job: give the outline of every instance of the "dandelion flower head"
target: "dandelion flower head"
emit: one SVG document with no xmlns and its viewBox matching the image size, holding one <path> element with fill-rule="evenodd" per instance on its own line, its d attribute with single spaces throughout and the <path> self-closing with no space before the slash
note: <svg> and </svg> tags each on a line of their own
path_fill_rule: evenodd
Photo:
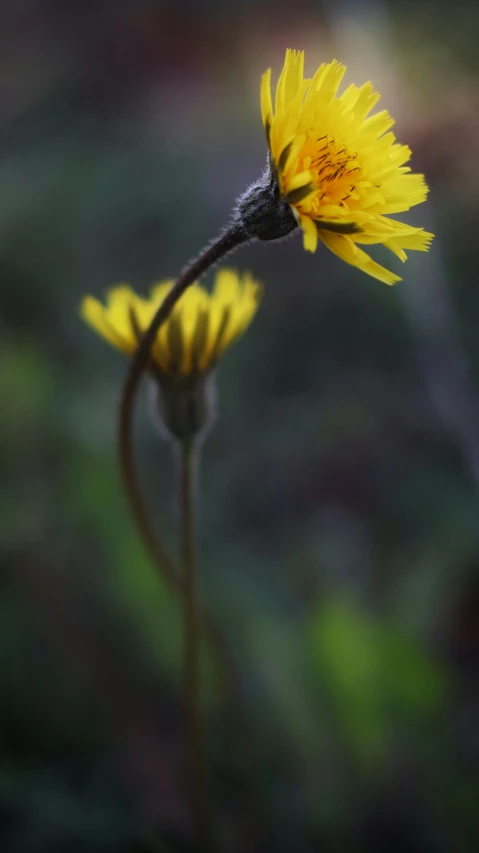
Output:
<svg viewBox="0 0 479 853">
<path fill-rule="evenodd" d="M 268 141 L 272 168 L 279 186 L 280 199 L 289 204 L 303 232 L 304 248 L 312 252 L 316 250 L 319 239 L 339 257 L 389 285 L 401 279 L 373 260 L 359 245 L 382 244 L 402 260 L 406 260 L 406 250 L 427 251 L 433 237 L 430 233 L 392 219 L 388 215 L 406 211 L 425 200 L 428 190 L 423 174 L 413 174 L 408 164 L 411 154 L 409 146 L 399 144 L 391 131 L 394 121 L 386 110 L 369 115 L 380 97 L 369 81 L 360 87 L 349 85 L 341 95 L 337 95 L 346 67 L 335 60 L 328 64 L 322 64 L 310 80 L 303 77 L 304 52 L 287 50 L 284 65 L 277 84 L 274 110 L 271 93 L 271 69 L 263 75 L 261 83 L 261 108 Z"/>
<path fill-rule="evenodd" d="M 199 377 L 211 371 L 223 354 L 246 330 L 257 311 L 261 293 L 261 286 L 247 273 L 241 275 L 230 269 L 222 269 L 217 272 L 213 290 L 211 294 L 197 283 L 193 284 L 176 304 L 169 318 L 160 328 L 151 350 L 150 371 L 162 381 Z M 172 285 L 173 281 L 163 281 L 152 288 L 150 298 L 142 298 L 126 285 L 119 285 L 108 293 L 105 305 L 91 296 L 85 296 L 81 305 L 81 316 L 97 333 L 118 349 L 129 355 L 133 355 L 140 339 Z"/>
</svg>

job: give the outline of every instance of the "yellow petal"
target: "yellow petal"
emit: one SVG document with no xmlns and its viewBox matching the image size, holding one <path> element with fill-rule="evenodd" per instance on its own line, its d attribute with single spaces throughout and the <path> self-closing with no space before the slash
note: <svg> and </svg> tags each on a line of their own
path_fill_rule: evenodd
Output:
<svg viewBox="0 0 479 853">
<path fill-rule="evenodd" d="M 311 174 L 309 170 L 305 170 L 295 175 L 283 185 L 283 193 L 286 194 L 291 192 L 296 189 L 298 189 L 307 185 L 311 182 Z"/>
<path fill-rule="evenodd" d="M 262 75 L 261 82 L 261 106 L 262 120 L 265 127 L 271 122 L 273 112 L 271 92 L 271 69 L 269 69 Z"/>
<path fill-rule="evenodd" d="M 318 233 L 316 225 L 310 217 L 300 214 L 300 220 L 303 231 L 303 241 L 304 249 L 313 253 L 316 251 L 318 239 Z"/>
<path fill-rule="evenodd" d="M 183 351 L 183 355 L 181 367 L 183 373 L 189 373 L 192 368 L 192 347 L 195 334 L 200 313 L 208 310 L 209 300 L 207 292 L 198 284 L 194 284 L 189 288 L 178 302 L 179 310 L 178 315 L 180 319 L 182 333 Z"/>
<path fill-rule="evenodd" d="M 219 358 L 222 354 L 247 328 L 257 310 L 261 289 L 256 281 L 247 273 L 240 278 L 235 271 L 227 269 L 218 271 L 211 301 L 210 313 L 211 323 L 208 344 L 208 358 L 210 362 Z"/>
<path fill-rule="evenodd" d="M 275 113 L 279 114 L 285 110 L 290 102 L 294 97 L 303 80 L 304 52 L 287 49 L 285 57 L 284 65 L 279 78 L 276 91 L 275 108 Z"/>
<path fill-rule="evenodd" d="M 332 62 L 323 66 L 320 70 L 322 73 L 318 74 L 316 85 L 316 96 L 320 102 L 326 105 L 330 104 L 333 99 L 336 95 L 337 91 L 347 68 L 336 60 L 333 60 Z"/>
<path fill-rule="evenodd" d="M 434 238 L 434 234 L 424 231 L 422 229 L 415 234 L 406 235 L 398 238 L 397 242 L 405 249 L 420 251 L 428 251 L 430 247 L 431 242 Z"/>
<path fill-rule="evenodd" d="M 129 341 L 133 338 L 136 346 L 136 340 L 135 331 L 132 324 L 132 311 L 136 313 L 135 310 L 140 299 L 128 285 L 120 285 L 112 289 L 107 294 L 107 302 L 104 312 L 105 321 L 114 329 L 116 334 L 125 341 Z"/>
<path fill-rule="evenodd" d="M 83 319 L 101 336 L 115 347 L 128 354 L 133 353 L 136 348 L 136 339 L 130 324 L 127 329 L 122 322 L 121 328 L 118 330 L 108 317 L 108 310 L 96 299 L 91 296 L 85 296 L 82 301 L 80 309 L 80 313 Z"/>
<path fill-rule="evenodd" d="M 326 232 L 319 232 L 319 237 L 327 247 L 342 259 L 352 265 L 358 267 L 371 276 L 391 285 L 402 279 L 375 262 L 369 255 L 354 244 L 351 238 Z"/>
<path fill-rule="evenodd" d="M 227 268 L 221 268 L 216 275 L 214 287 L 214 298 L 217 304 L 233 303 L 238 299 L 239 287 L 239 279 L 238 274 L 234 270 Z"/>
</svg>

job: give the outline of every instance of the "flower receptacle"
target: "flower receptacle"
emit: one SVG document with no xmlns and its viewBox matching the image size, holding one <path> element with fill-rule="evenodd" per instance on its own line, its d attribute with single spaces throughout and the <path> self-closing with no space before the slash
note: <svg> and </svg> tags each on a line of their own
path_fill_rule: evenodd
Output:
<svg viewBox="0 0 479 853">
<path fill-rule="evenodd" d="M 239 222 L 249 238 L 264 241 L 270 241 L 283 238 L 297 228 L 298 224 L 290 204 L 281 199 L 278 182 L 275 174 L 268 165 L 262 177 L 248 188 L 239 198 L 236 204 L 236 214 Z"/>
<path fill-rule="evenodd" d="M 216 413 L 216 391 L 214 374 L 180 377 L 169 380 L 154 379 L 152 383 L 153 419 L 163 435 L 170 436 L 179 441 L 203 437 L 211 426 L 214 421 Z"/>
</svg>

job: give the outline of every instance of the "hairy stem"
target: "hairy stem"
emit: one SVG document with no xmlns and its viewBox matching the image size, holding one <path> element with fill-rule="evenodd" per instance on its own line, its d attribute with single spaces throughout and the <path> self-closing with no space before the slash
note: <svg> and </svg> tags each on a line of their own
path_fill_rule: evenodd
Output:
<svg viewBox="0 0 479 853">
<path fill-rule="evenodd" d="M 193 439 L 186 439 L 181 442 L 180 481 L 179 485 L 181 558 L 184 592 L 183 602 L 184 608 L 184 669 L 190 798 L 196 837 L 201 850 L 207 853 L 216 849 L 211 804 L 208 795 L 201 714 L 200 653 L 200 630 L 197 577 L 196 532 L 196 490 L 197 450 Z"/>
<path fill-rule="evenodd" d="M 185 599 L 184 578 L 179 576 L 151 523 L 138 481 L 133 448 L 133 414 L 135 401 L 141 378 L 147 366 L 152 345 L 161 326 L 168 318 L 176 303 L 191 284 L 222 258 L 249 239 L 241 227 L 234 224 L 213 242 L 190 264 L 185 268 L 152 319 L 149 327 L 143 335 L 136 351 L 130 362 L 120 401 L 118 443 L 121 472 L 132 515 L 159 572 L 176 591 Z M 201 626 L 205 637 L 212 648 L 220 667 L 223 687 L 227 692 L 233 709 L 237 712 L 240 704 L 238 685 L 235 678 L 233 664 L 214 624 L 200 617 L 196 609 L 195 618 L 196 631 Z M 208 825 L 201 830 L 207 850 L 215 850 L 208 835 Z M 198 828 L 200 818 L 198 814 Z"/>
<path fill-rule="evenodd" d="M 140 381 L 147 364 L 151 348 L 160 327 L 168 318 L 175 304 L 189 286 L 213 265 L 223 257 L 248 239 L 240 227 L 233 225 L 214 241 L 191 263 L 185 268 L 157 311 L 149 327 L 141 338 L 137 349 L 129 364 L 129 369 L 124 385 L 120 404 L 118 442 L 121 472 L 131 512 L 149 552 L 159 572 L 176 592 L 182 593 L 182 580 L 178 575 L 158 535 L 152 526 L 139 484 L 135 464 L 132 430 L 134 404 Z M 224 683 L 229 680 L 231 687 L 231 670 L 228 664 L 226 651 L 219 634 L 214 625 L 203 619 L 204 632 L 219 662 Z"/>
<path fill-rule="evenodd" d="M 142 337 L 135 353 L 129 363 L 129 367 L 120 402 L 119 425 L 119 455 L 124 484 L 128 495 L 132 513 L 148 546 L 154 555 L 163 556 L 163 551 L 152 536 L 137 480 L 132 445 L 132 417 L 134 403 L 140 380 L 148 361 L 151 348 L 160 327 L 168 318 L 175 304 L 190 285 L 220 259 L 247 240 L 247 236 L 239 226 L 233 225 L 208 246 L 196 259 L 185 268 L 159 307 L 148 328 Z"/>
</svg>

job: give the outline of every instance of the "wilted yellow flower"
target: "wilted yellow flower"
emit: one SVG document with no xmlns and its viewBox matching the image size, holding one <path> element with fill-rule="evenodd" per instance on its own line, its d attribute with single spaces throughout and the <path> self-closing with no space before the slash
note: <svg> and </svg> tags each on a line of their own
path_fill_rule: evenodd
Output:
<svg viewBox="0 0 479 853">
<path fill-rule="evenodd" d="M 303 77 L 304 52 L 287 50 L 284 66 L 277 84 L 274 113 L 271 95 L 271 69 L 263 75 L 261 85 L 261 108 L 272 162 L 281 200 L 288 203 L 302 229 L 305 249 L 315 252 L 319 238 L 342 259 L 390 285 L 401 279 L 371 259 L 357 244 L 383 244 L 402 260 L 406 260 L 405 249 L 427 250 L 434 235 L 389 218 L 388 214 L 402 212 L 425 200 L 428 190 L 423 175 L 413 174 L 407 165 L 412 153 L 407 146 L 398 144 L 393 133 L 389 132 L 394 122 L 386 110 L 368 115 L 380 97 L 369 82 L 359 87 L 351 85 L 338 97 L 337 91 L 347 68 L 336 61 L 321 65 L 311 80 Z"/>
<path fill-rule="evenodd" d="M 225 351 L 246 329 L 254 317 L 259 303 L 261 287 L 248 273 L 241 275 L 231 269 L 221 269 L 216 275 L 213 292 L 209 293 L 197 283 L 193 284 L 175 306 L 168 320 L 161 326 L 151 351 L 151 369 L 158 378 L 165 380 L 201 376 L 211 371 Z M 128 285 L 120 285 L 108 292 L 106 306 L 91 296 L 85 296 L 81 305 L 81 315 L 90 326 L 115 347 L 130 355 L 136 350 L 139 338 L 148 327 L 158 307 L 163 301 L 173 282 L 165 281 L 153 286 L 149 299 L 140 297 Z"/>
</svg>

